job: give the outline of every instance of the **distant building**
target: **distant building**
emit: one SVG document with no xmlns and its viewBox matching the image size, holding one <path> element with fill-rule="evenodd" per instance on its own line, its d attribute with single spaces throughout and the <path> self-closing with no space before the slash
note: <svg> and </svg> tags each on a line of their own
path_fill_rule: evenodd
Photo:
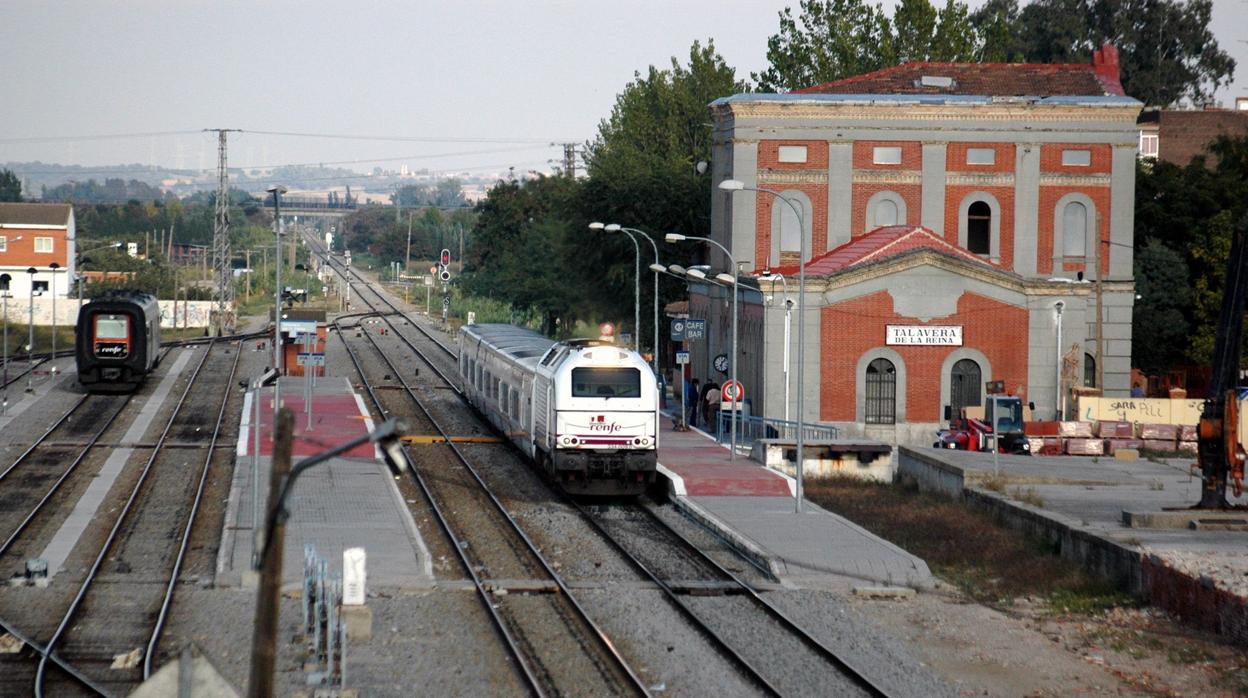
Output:
<svg viewBox="0 0 1248 698">
<path fill-rule="evenodd" d="M 33 286 L 35 294 L 55 293 L 59 297 L 67 296 L 75 271 L 75 243 L 76 231 L 73 207 L 69 204 L 13 203 L 0 203 L 0 274 L 9 274 L 9 293 L 16 298 L 28 297 Z M 27 272 L 31 268 L 37 270 L 33 275 Z"/>
<path fill-rule="evenodd" d="M 1150 109 L 1141 113 L 1138 120 L 1140 135 L 1139 148 L 1141 157 L 1151 157 L 1182 166 L 1188 165 L 1192 158 L 1205 152 L 1206 148 L 1221 135 L 1237 137 L 1248 136 L 1248 99 L 1239 98 L 1236 110 L 1213 108 L 1193 110 Z M 1212 166 L 1218 161 L 1215 156 L 1209 156 L 1205 164 Z"/>
<path fill-rule="evenodd" d="M 1122 94 L 1116 49 L 1106 45 L 1088 65 L 910 63 L 786 94 L 740 94 L 714 101 L 713 185 L 729 179 L 778 192 L 796 206 L 800 215 L 767 193 L 712 191 L 712 233 L 754 277 L 759 290 L 742 296 L 740 373 L 755 414 L 784 415 L 785 290 L 796 301 L 799 251 L 806 248 L 806 363 L 796 366 L 796 309 L 792 317 L 789 413 L 796 416 L 796 385 L 805 382 L 805 419 L 839 425 L 843 433 L 928 445 L 947 414 L 982 402 L 987 381 L 1003 381 L 1006 390 L 1036 404 L 1036 417 L 1051 419 L 1065 407 L 1072 388 L 1096 383 L 1100 359 L 1106 395 L 1127 396 L 1130 385 L 1134 184 L 1140 102 Z M 693 345 L 694 375 L 722 382 L 712 357 L 727 351 L 727 295 L 721 288 L 696 283 L 690 297 L 689 315 L 708 318 L 708 341 Z M 718 272 L 728 265 L 712 250 L 708 259 Z M 1091 282 L 1104 279 L 1100 304 Z M 762 274 L 781 271 L 784 284 Z"/>
</svg>

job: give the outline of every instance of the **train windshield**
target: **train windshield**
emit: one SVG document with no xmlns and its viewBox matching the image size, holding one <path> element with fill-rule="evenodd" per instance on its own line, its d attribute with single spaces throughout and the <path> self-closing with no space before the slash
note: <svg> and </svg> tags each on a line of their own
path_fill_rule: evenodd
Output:
<svg viewBox="0 0 1248 698">
<path fill-rule="evenodd" d="M 572 373 L 572 397 L 599 397 L 608 398 L 617 397 L 636 398 L 641 396 L 641 379 L 640 370 L 633 368 L 573 368 Z"/>
<path fill-rule="evenodd" d="M 95 337 L 99 340 L 124 340 L 128 338 L 128 330 L 129 318 L 123 315 L 98 315 L 95 320 Z"/>
</svg>

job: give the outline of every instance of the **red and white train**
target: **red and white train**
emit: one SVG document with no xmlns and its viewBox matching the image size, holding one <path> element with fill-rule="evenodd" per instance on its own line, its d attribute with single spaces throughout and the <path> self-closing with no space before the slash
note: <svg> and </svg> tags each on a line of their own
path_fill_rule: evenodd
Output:
<svg viewBox="0 0 1248 698">
<path fill-rule="evenodd" d="M 639 354 L 602 340 L 572 340 L 559 343 L 526 329 L 502 324 L 477 324 L 464 326 L 459 333 L 459 368 L 468 400 L 568 493 L 590 495 L 635 495 L 643 493 L 656 479 L 659 393 L 654 373 Z"/>
</svg>

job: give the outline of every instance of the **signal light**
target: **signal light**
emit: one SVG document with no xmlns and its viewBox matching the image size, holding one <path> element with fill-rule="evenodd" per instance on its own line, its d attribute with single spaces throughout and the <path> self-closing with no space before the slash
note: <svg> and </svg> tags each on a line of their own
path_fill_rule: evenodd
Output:
<svg viewBox="0 0 1248 698">
<path fill-rule="evenodd" d="M 442 249 L 440 256 L 440 264 L 447 267 L 450 263 L 450 253 L 449 249 Z"/>
</svg>

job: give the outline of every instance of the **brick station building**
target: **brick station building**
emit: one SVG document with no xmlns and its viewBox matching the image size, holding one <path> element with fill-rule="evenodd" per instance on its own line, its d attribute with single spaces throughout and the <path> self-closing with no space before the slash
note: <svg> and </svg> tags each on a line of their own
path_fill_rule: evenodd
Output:
<svg viewBox="0 0 1248 698">
<path fill-rule="evenodd" d="M 842 433 L 928 445 L 949 409 L 981 404 L 987 381 L 1004 381 L 1005 391 L 1035 403 L 1036 418 L 1052 418 L 1075 386 L 1094 386 L 1101 379 L 1105 395 L 1128 395 L 1131 357 L 1133 208 L 1140 102 L 1122 94 L 1115 48 L 1106 45 L 1088 65 L 911 63 L 787 94 L 738 94 L 711 104 L 714 122 L 713 183 L 735 178 L 749 187 L 776 190 L 801 210 L 801 216 L 766 192 L 713 190 L 712 233 L 757 280 L 757 291 L 744 296 L 741 373 L 755 414 L 783 417 L 786 378 L 783 370 L 785 294 L 796 301 L 799 252 L 804 237 L 806 253 L 806 365 L 796 366 L 797 312 L 792 311 L 789 411 L 795 417 L 797 381 L 805 385 L 805 419 L 842 426 Z M 725 292 L 701 285 L 690 296 L 690 314 L 709 316 L 711 325 L 727 322 Z M 726 350 L 725 331 L 710 331 L 710 344 L 695 351 L 694 367 L 706 365 L 706 357 Z M 727 261 L 712 250 L 707 253 L 715 271 L 727 269 Z"/>
</svg>

